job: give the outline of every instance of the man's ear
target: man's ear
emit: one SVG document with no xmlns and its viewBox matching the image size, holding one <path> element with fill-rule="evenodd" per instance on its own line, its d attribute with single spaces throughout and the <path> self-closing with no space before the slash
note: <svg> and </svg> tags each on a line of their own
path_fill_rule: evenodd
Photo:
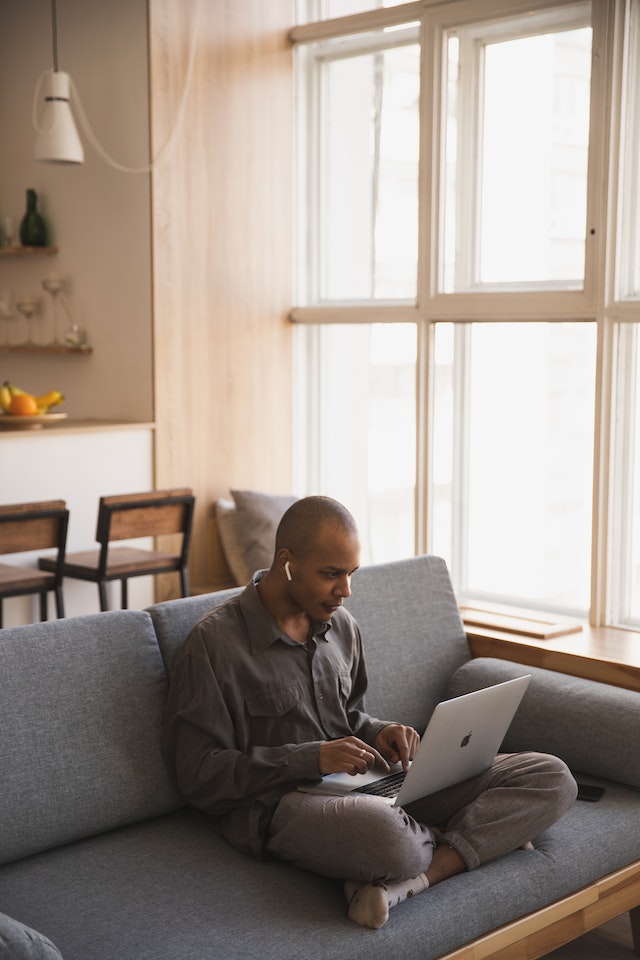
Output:
<svg viewBox="0 0 640 960">
<path fill-rule="evenodd" d="M 275 565 L 279 570 L 283 572 L 288 582 L 294 579 L 290 567 L 290 554 L 288 550 L 283 547 L 276 556 L 275 561 Z"/>
</svg>

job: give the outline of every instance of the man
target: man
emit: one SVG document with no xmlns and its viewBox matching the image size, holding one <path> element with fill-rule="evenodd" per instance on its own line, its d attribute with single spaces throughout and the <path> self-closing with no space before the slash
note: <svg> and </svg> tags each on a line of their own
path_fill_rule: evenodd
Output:
<svg viewBox="0 0 640 960">
<path fill-rule="evenodd" d="M 415 729 L 368 716 L 364 703 L 367 679 L 358 625 L 343 607 L 361 553 L 355 520 L 341 504 L 327 497 L 308 497 L 293 503 L 278 526 L 272 567 L 257 574 L 241 594 L 210 612 L 194 628 L 180 650 L 174 666 L 166 711 L 166 754 L 185 800 L 212 819 L 232 846 L 258 857 L 269 856 L 345 882 L 349 918 L 373 929 L 385 923 L 391 906 L 449 877 L 518 848 L 558 819 L 575 800 L 576 783 L 560 759 L 540 754 L 500 755 L 484 774 L 400 809 L 378 798 L 362 795 L 322 796 L 296 790 L 298 786 L 334 772 L 361 773 L 375 766 L 387 771 L 390 763 L 399 762 L 406 768 L 420 741 Z"/>
</svg>

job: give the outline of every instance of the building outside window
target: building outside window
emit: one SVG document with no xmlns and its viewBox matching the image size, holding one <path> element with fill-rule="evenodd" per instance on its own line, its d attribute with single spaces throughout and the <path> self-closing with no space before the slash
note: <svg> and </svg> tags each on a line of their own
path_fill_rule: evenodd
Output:
<svg viewBox="0 0 640 960">
<path fill-rule="evenodd" d="M 296 304 L 291 316 L 298 323 L 297 490 L 335 495 L 353 509 L 363 534 L 363 562 L 379 562 L 428 551 L 445 557 L 459 599 L 577 616 L 593 623 L 640 627 L 640 411 L 638 325 L 640 321 L 640 0 L 596 0 L 592 3 L 484 2 L 480 0 L 376 4 L 355 0 L 300 3 L 299 25 L 292 31 L 298 71 L 298 249 Z"/>
</svg>

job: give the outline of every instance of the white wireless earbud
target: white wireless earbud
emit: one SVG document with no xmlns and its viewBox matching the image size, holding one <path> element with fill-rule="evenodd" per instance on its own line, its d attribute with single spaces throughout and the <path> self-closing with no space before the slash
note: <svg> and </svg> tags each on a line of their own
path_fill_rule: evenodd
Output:
<svg viewBox="0 0 640 960">
<path fill-rule="evenodd" d="M 292 575 L 290 569 L 289 561 L 286 561 L 284 565 L 285 574 L 288 581 L 292 581 Z"/>
</svg>

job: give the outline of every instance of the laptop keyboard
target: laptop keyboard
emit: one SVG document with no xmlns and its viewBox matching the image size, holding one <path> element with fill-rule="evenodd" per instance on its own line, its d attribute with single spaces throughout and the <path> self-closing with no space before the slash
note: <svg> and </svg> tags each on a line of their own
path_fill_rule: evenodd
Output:
<svg viewBox="0 0 640 960">
<path fill-rule="evenodd" d="M 397 794 L 407 774 L 401 770 L 368 784 L 353 789 L 353 793 L 363 793 L 376 796 L 389 797 L 395 797 Z"/>
</svg>

